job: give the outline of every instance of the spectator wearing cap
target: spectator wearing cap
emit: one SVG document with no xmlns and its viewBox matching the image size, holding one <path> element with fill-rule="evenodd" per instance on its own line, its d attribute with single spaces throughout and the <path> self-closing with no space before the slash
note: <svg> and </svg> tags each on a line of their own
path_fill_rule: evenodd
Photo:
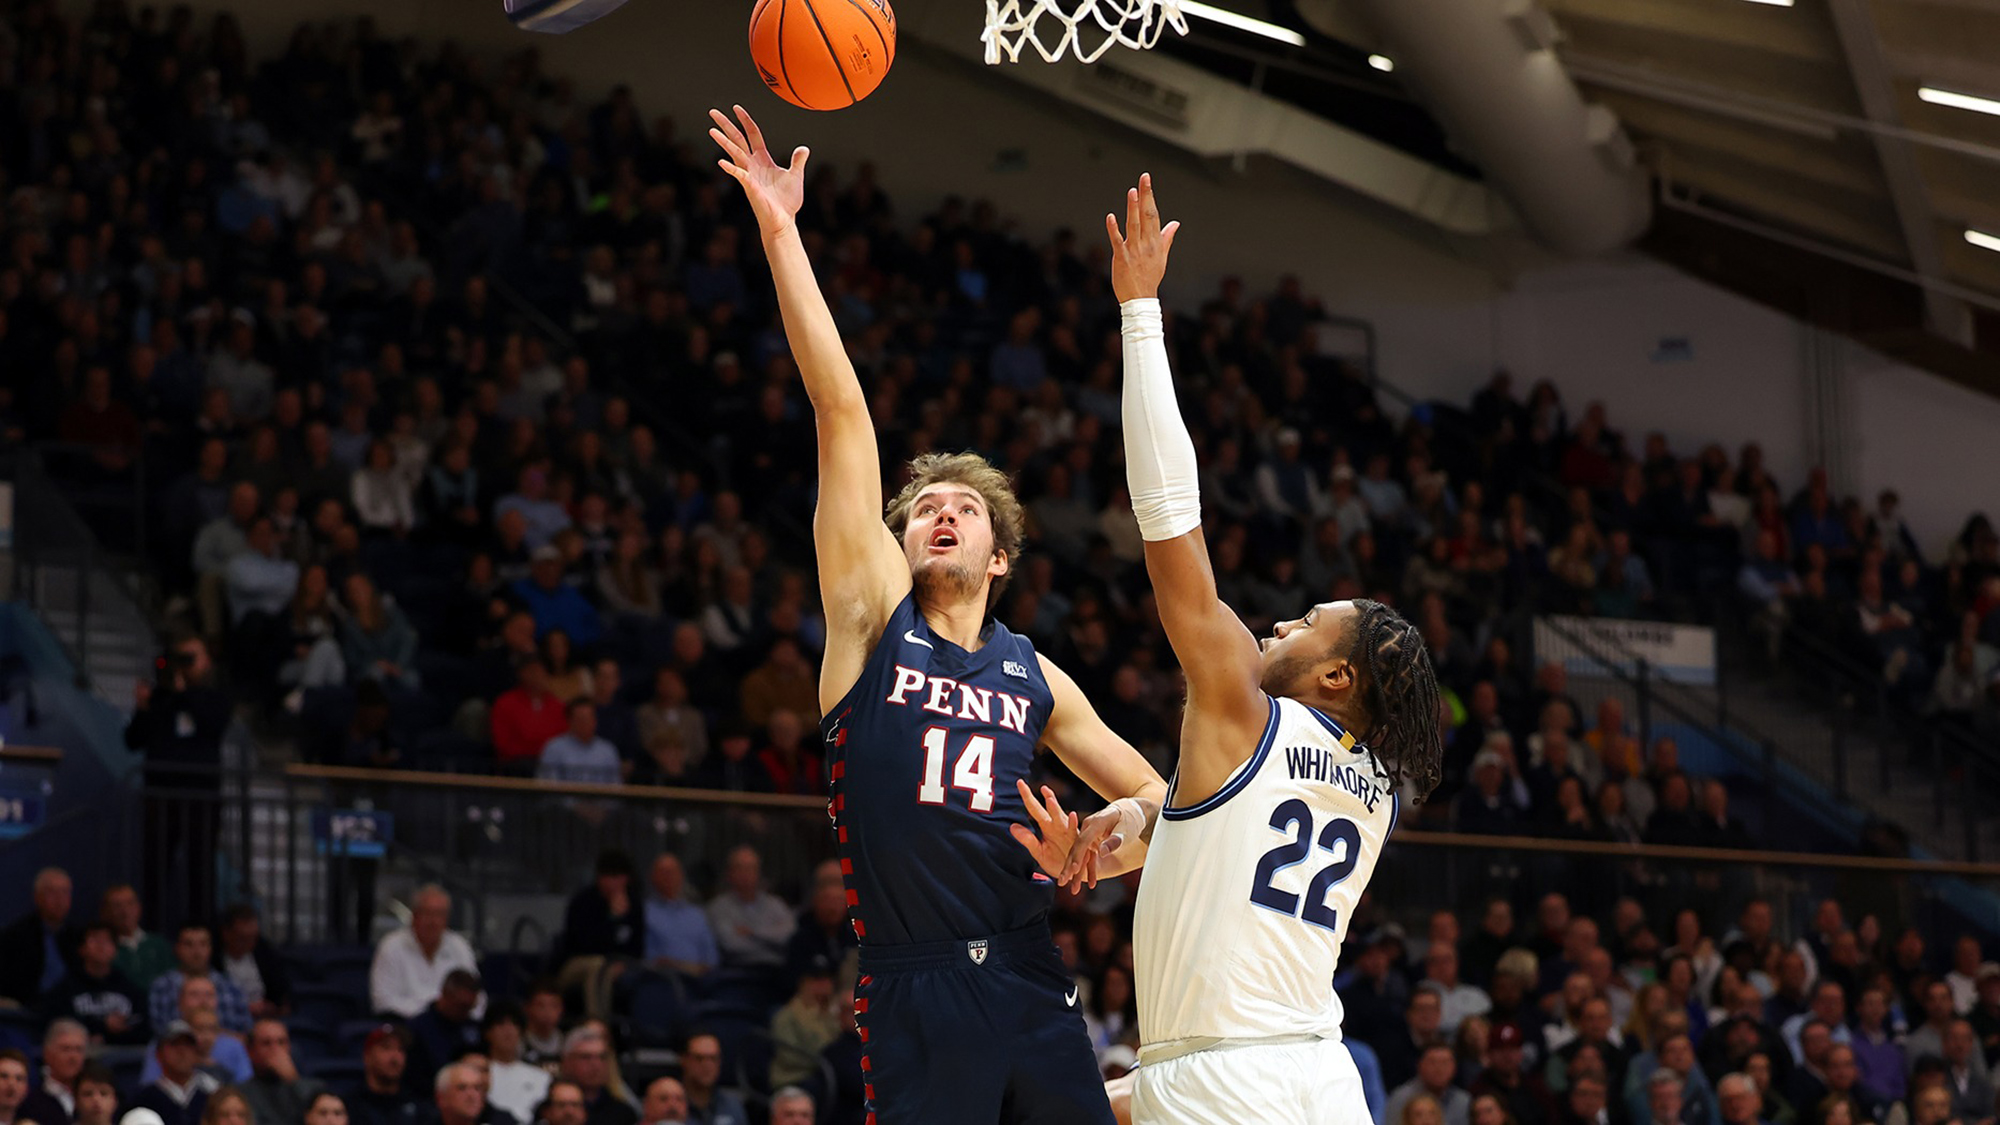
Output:
<svg viewBox="0 0 2000 1125">
<path fill-rule="evenodd" d="M 217 978 L 191 976 L 183 980 L 176 1017 L 195 1031 L 200 1052 L 197 1063 L 198 1068 L 228 1082 L 239 1082 L 249 1079 L 253 1070 L 242 1040 L 235 1035 L 224 1033 L 216 1011 Z M 149 1081 L 158 1074 L 156 1059 L 149 1059 L 142 1070 L 141 1081 Z"/>
<path fill-rule="evenodd" d="M 820 1055 L 840 1034 L 840 1019 L 834 1004 L 834 966 L 823 960 L 816 960 L 803 967 L 793 997 L 775 1013 L 771 1025 L 773 1053 L 770 1064 L 770 1081 L 773 1086 L 787 1086 L 802 1082 L 817 1073 Z"/>
<path fill-rule="evenodd" d="M 1444 1125 L 1467 1125 L 1471 1099 L 1469 1094 L 1455 1085 L 1456 1058 L 1449 1045 L 1438 1043 L 1426 1047 L 1419 1058 L 1415 1075 L 1408 1081 L 1391 1090 L 1388 1095 L 1385 1122 L 1402 1122 L 1404 1108 L 1418 1096 L 1428 1096 L 1437 1101 L 1442 1111 Z"/>
<path fill-rule="evenodd" d="M 1494 1029 L 1489 1046 L 1488 1065 L 1473 1082 L 1468 1092 L 1474 1099 L 1487 1094 L 1497 1099 L 1518 1125 L 1546 1125 L 1554 1119 L 1554 1102 L 1540 1076 L 1524 1071 L 1524 1037 L 1520 1028 L 1513 1024 L 1502 1024 Z"/>
<path fill-rule="evenodd" d="M 147 1042 L 150 1037 L 146 1016 L 146 1000 L 115 964 L 117 946 L 111 924 L 99 921 L 84 925 L 76 952 L 76 965 L 43 1000 L 43 1010 L 50 1015 L 79 1021 L 95 1041 L 113 1045 L 135 1046 Z"/>
<path fill-rule="evenodd" d="M 195 1030 L 183 1021 L 173 1020 L 166 1024 L 152 1052 L 152 1059 L 159 1073 L 136 1094 L 131 1103 L 132 1110 L 149 1110 L 158 1115 L 162 1125 L 198 1125 L 210 1096 L 219 1086 L 212 1077 L 201 1073 L 197 1068 L 200 1052 Z"/>
<path fill-rule="evenodd" d="M 253 1020 L 247 1000 L 234 982 L 214 972 L 212 965 L 213 942 L 209 929 L 201 923 L 189 922 L 180 927 L 174 948 L 177 967 L 155 979 L 149 995 L 149 1017 L 154 1028 L 162 1027 L 178 1018 L 184 1019 L 184 983 L 192 977 L 213 981 L 213 1005 L 224 1027 L 239 1034 L 248 1034 Z"/>
<path fill-rule="evenodd" d="M 72 882 L 67 872 L 51 866 L 38 872 L 33 883 L 32 909 L 0 931 L 0 999 L 10 1000 L 22 1008 L 38 1007 L 45 993 L 53 990 L 74 967 L 81 931 L 69 921 L 72 899 Z"/>
<path fill-rule="evenodd" d="M 1455 810 L 1458 830 L 1462 832 L 1505 835 L 1521 830 L 1528 808 L 1528 789 L 1516 770 L 1511 738 L 1502 730 L 1487 735 L 1484 746 L 1472 760 L 1471 783 L 1461 794 Z"/>
<path fill-rule="evenodd" d="M 667 851 L 656 857 L 649 872 L 651 891 L 644 903 L 645 942 L 644 957 L 648 965 L 692 976 L 700 976 L 713 969 L 720 960 L 720 954 L 706 912 L 685 897 L 686 884 L 685 869 L 679 857 Z M 844 894 L 840 900 L 840 914 L 845 921 Z"/>
<path fill-rule="evenodd" d="M 237 1087 L 251 1108 L 252 1122 L 301 1123 L 314 1099 L 326 1088 L 319 1079 L 300 1075 L 292 1053 L 288 1027 L 280 1020 L 264 1017 L 253 1026 L 249 1044 L 251 1076 Z"/>
<path fill-rule="evenodd" d="M 85 1066 L 89 1043 L 86 1029 L 77 1021 L 64 1018 L 51 1022 L 43 1035 L 41 1082 L 21 1101 L 19 1116 L 42 1125 L 69 1125 L 76 1113 L 79 1077 Z"/>
<path fill-rule="evenodd" d="M 490 1087 L 486 1096 L 490 1104 L 523 1122 L 533 1120 L 535 1107 L 547 1097 L 551 1078 L 548 1070 L 524 1060 L 522 1056 L 525 1024 L 524 1014 L 518 1005 L 508 1002 L 492 1004 L 480 1024 L 485 1051 L 489 1061 Z"/>
<path fill-rule="evenodd" d="M 405 1086 L 415 1095 L 429 1091 L 443 1066 L 478 1048 L 480 1027 L 474 1016 L 482 992 L 480 979 L 476 973 L 456 968 L 445 976 L 438 998 L 421 1013 L 409 1021 L 406 1030 L 410 1045 L 404 1078 Z"/>
<path fill-rule="evenodd" d="M 512 584 L 510 592 L 534 618 L 538 634 L 546 635 L 553 630 L 562 630 L 578 649 L 587 649 L 598 641 L 602 633 L 601 619 L 596 609 L 581 592 L 564 580 L 565 564 L 562 549 L 547 543 L 534 547 L 530 557 L 530 574 Z"/>
<path fill-rule="evenodd" d="M 516 685 L 495 699 L 488 720 L 490 735 L 497 762 L 503 767 L 520 767 L 537 761 L 544 746 L 567 731 L 568 722 L 563 701 L 549 690 L 547 667 L 538 657 L 526 657 L 516 665 Z"/>
<path fill-rule="evenodd" d="M 611 1089 L 611 1057 L 609 1041 L 601 1030 L 590 1025 L 573 1029 L 565 1039 L 558 1078 L 577 1085 L 583 1093 L 585 1125 L 638 1125 L 638 1114 L 635 1108 L 619 1098 Z"/>
<path fill-rule="evenodd" d="M 345 1095 L 351 1125 L 416 1125 L 423 1111 L 423 1101 L 406 1089 L 404 1082 L 408 1048 L 405 1030 L 393 1024 L 385 1023 L 368 1032 L 363 1045 L 361 1082 Z"/>
<path fill-rule="evenodd" d="M 761 858 L 755 848 L 745 843 L 731 850 L 726 861 L 723 891 L 708 906 L 709 919 L 725 964 L 741 967 L 774 967 L 782 965 L 785 950 L 797 922 L 782 900 L 762 888 Z"/>
<path fill-rule="evenodd" d="M 377 945 L 370 972 L 370 999 L 374 1011 L 409 1020 L 426 1010 L 442 991 L 445 979 L 456 969 L 477 974 L 477 958 L 468 940 L 448 927 L 451 903 L 449 894 L 433 883 L 419 888 L 410 899 L 410 923 L 385 935 Z"/>
</svg>

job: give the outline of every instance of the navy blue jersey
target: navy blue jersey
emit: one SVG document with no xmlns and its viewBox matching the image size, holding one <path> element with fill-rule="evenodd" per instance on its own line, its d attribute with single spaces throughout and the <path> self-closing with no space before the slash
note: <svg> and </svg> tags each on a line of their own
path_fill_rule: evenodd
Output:
<svg viewBox="0 0 2000 1125">
<path fill-rule="evenodd" d="M 1042 923 L 1052 904 L 1053 884 L 1008 830 L 1011 823 L 1029 823 L 1015 784 L 1027 776 L 1054 700 L 1030 642 L 993 621 L 984 646 L 970 653 L 931 631 L 911 594 L 896 607 L 856 684 L 823 722 L 835 830 L 854 928 L 865 946 L 977 939 Z"/>
</svg>

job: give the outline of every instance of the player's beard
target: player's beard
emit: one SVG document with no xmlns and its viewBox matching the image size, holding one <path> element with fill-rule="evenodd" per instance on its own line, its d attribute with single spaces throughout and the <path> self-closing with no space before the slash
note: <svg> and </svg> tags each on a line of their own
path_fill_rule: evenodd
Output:
<svg viewBox="0 0 2000 1125">
<path fill-rule="evenodd" d="M 1279 656 L 1263 669 L 1259 688 L 1266 694 L 1276 698 L 1291 698 L 1295 689 L 1310 676 L 1317 662 L 1293 655 Z"/>
<path fill-rule="evenodd" d="M 913 570 L 913 583 L 920 601 L 931 604 L 947 604 L 974 600 L 980 596 L 983 586 L 984 571 L 973 569 L 955 554 L 947 557 L 925 559 Z"/>
</svg>

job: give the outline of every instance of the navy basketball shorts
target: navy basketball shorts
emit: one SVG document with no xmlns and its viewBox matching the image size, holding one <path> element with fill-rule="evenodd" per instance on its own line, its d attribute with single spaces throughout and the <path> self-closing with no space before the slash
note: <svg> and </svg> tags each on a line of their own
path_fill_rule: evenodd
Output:
<svg viewBox="0 0 2000 1125">
<path fill-rule="evenodd" d="M 1103 1082 L 1084 1024 L 1074 981 L 1061 962 L 1046 925 L 978 940 L 862 948 L 856 1002 L 871 1125 L 1114 1125 Z"/>
</svg>

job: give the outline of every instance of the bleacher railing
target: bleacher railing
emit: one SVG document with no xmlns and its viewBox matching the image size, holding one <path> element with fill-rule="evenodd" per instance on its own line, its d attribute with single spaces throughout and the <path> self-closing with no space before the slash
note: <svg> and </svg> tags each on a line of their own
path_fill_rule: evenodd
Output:
<svg viewBox="0 0 2000 1125">
<path fill-rule="evenodd" d="M 263 907 L 267 934 L 284 944 L 359 943 L 371 938 L 358 924 L 419 882 L 440 881 L 456 898 L 459 924 L 483 951 L 541 956 L 559 930 L 565 899 L 589 883 L 598 852 L 612 846 L 626 851 L 640 871 L 640 892 L 653 857 L 668 850 L 684 859 L 691 887 L 704 894 L 717 890 L 725 857 L 739 843 L 758 848 L 769 888 L 789 901 L 800 902 L 814 865 L 834 854 L 824 800 L 816 798 L 302 765 L 285 770 L 282 786 L 224 787 L 215 793 L 143 793 L 169 816 L 178 801 L 195 817 L 222 802 L 221 864 L 243 876 L 224 880 L 222 902 L 245 898 Z M 1365 906 L 1371 925 L 1388 919 L 1417 927 L 1435 909 L 1477 918 L 1487 898 L 1505 895 L 1523 912 L 1551 890 L 1567 894 L 1579 912 L 1608 913 L 1620 897 L 1636 899 L 1656 921 L 1692 908 L 1719 934 L 1751 895 L 1769 899 L 1791 932 L 1804 932 L 1821 898 L 1843 902 L 1851 924 L 1872 913 L 1886 934 L 1912 924 L 1942 942 L 1969 929 L 2000 935 L 2000 864 L 1914 860 L 1851 854 L 1624 845 L 1593 838 L 1473 835 L 1428 830 L 1420 808 L 1405 810 Z M 124 857 L 136 870 L 143 848 L 134 841 Z"/>
</svg>

